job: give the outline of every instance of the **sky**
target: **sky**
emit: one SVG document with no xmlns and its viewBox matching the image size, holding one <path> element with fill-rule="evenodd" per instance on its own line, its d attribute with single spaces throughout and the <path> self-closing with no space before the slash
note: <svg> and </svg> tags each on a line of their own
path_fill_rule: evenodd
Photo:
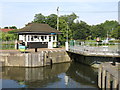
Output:
<svg viewBox="0 0 120 90">
<path fill-rule="evenodd" d="M 59 7 L 59 16 L 64 15 L 68 15 L 72 13 L 73 12 L 78 16 L 79 16 L 78 20 L 80 20 L 84 21 L 90 25 L 94 25 L 102 23 L 107 20 L 114 20 L 118 21 L 118 1 L 120 0 L 1 0 L 0 3 L 0 27 L 11 26 L 16 26 L 17 28 L 21 28 L 25 26 L 25 24 L 26 24 L 34 20 L 35 13 L 36 14 L 37 14 L 41 13 L 46 16 L 50 15 L 51 14 L 57 14 L 57 7 Z"/>
</svg>

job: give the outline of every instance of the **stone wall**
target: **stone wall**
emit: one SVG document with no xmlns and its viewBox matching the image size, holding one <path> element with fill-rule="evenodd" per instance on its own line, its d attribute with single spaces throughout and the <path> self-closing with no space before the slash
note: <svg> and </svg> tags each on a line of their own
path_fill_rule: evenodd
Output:
<svg viewBox="0 0 120 90">
<path fill-rule="evenodd" d="M 6 54 L 4 53 L 0 54 L 0 61 L 2 64 L 2 66 L 12 66 L 27 67 L 37 67 L 42 66 L 51 65 L 55 63 L 70 62 L 71 60 L 68 54 L 65 50 L 56 50 L 52 51 L 54 50 L 50 50 L 48 51 L 44 51 L 38 52 L 34 53 L 36 52 L 30 53 L 6 53 Z"/>
<path fill-rule="evenodd" d="M 98 65 L 104 62 L 111 62 L 115 61 L 116 62 L 120 62 L 119 59 L 120 58 L 114 57 L 109 57 L 105 56 L 107 57 L 103 56 L 87 56 L 79 54 L 72 53 L 68 52 L 69 55 L 72 61 L 79 62 L 83 64 L 85 64 L 91 66 L 95 68 L 98 68 L 100 66 Z"/>
</svg>

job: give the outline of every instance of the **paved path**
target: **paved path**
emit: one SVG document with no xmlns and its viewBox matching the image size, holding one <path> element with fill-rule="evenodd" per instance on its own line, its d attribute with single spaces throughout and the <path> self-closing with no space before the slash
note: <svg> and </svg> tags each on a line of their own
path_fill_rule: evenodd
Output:
<svg viewBox="0 0 120 90">
<path fill-rule="evenodd" d="M 55 48 L 51 49 L 45 48 L 38 48 L 37 51 L 39 52 L 40 51 L 44 51 L 57 50 L 65 50 L 65 48 Z M 0 50 L 0 53 L 22 53 L 18 50 Z M 26 52 L 35 52 L 35 49 L 27 49 Z"/>
</svg>

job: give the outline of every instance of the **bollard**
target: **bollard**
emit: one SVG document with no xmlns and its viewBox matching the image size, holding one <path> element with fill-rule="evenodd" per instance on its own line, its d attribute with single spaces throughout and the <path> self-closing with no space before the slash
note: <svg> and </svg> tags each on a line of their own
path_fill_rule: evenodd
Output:
<svg viewBox="0 0 120 90">
<path fill-rule="evenodd" d="M 113 62 L 112 65 L 114 65 L 115 66 L 116 65 L 116 61 L 115 60 L 113 60 Z M 114 59 L 114 58 L 113 58 Z"/>
<path fill-rule="evenodd" d="M 37 52 L 37 48 L 35 48 L 35 52 Z"/>
</svg>

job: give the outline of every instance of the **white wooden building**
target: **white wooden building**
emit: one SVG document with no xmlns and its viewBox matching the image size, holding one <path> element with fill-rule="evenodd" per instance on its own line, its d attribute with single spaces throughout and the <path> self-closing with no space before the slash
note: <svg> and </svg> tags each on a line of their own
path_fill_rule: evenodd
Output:
<svg viewBox="0 0 120 90">
<path fill-rule="evenodd" d="M 27 26 L 17 31 L 17 32 L 19 36 L 19 40 L 22 40 L 28 48 L 50 48 L 57 47 L 57 41 L 58 43 L 57 38 L 57 34 L 61 34 L 62 33 L 57 30 L 51 27 L 47 24 L 33 23 L 31 24 L 30 24 Z"/>
</svg>

